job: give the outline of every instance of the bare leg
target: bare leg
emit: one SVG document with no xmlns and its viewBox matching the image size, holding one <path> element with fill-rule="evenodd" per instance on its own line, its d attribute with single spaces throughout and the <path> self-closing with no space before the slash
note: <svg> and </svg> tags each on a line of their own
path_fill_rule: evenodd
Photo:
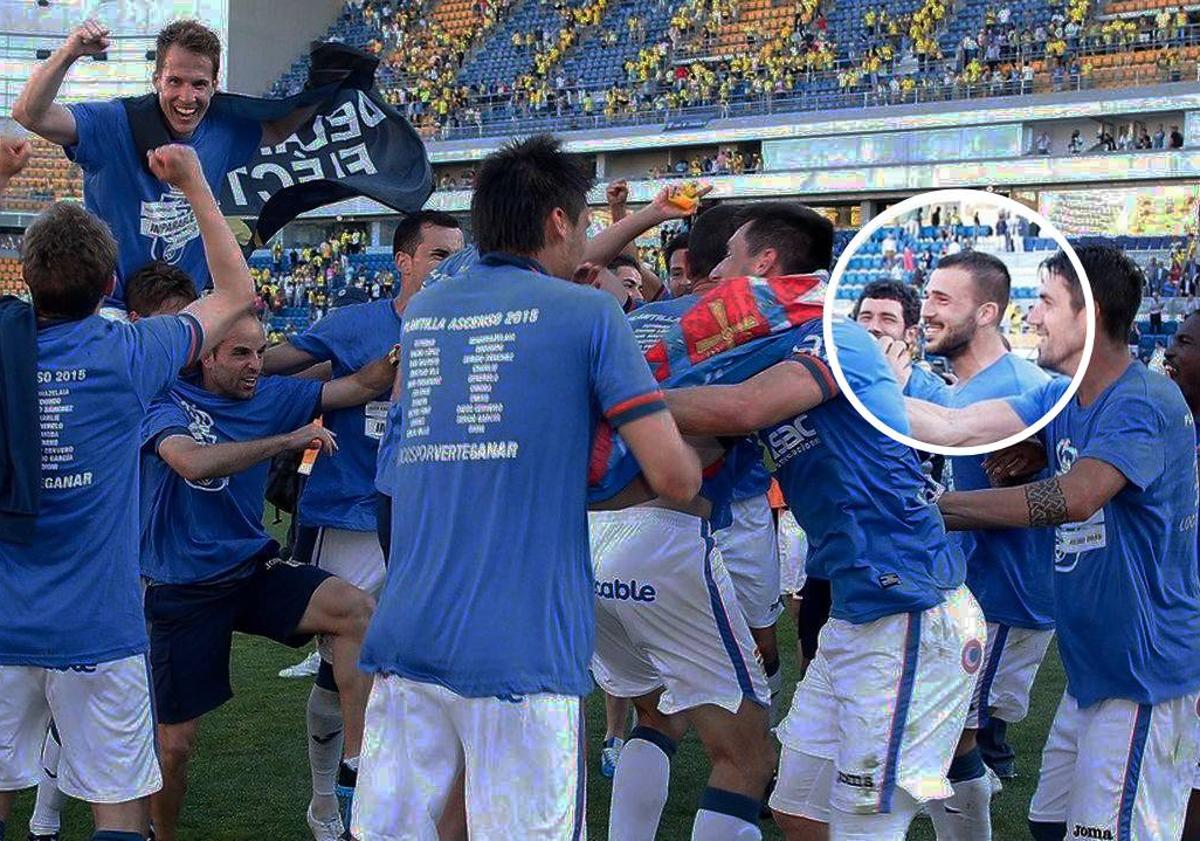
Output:
<svg viewBox="0 0 1200 841">
<path fill-rule="evenodd" d="M 179 817 L 187 787 L 187 769 L 188 763 L 195 750 L 199 718 L 179 724 L 160 724 L 158 728 L 159 755 L 163 778 L 163 788 L 150 798 L 150 811 L 159 841 L 175 841 Z M 114 807 L 103 807 L 93 804 L 93 810 L 97 815 L 97 827 L 101 827 L 98 810 Z M 105 827 L 119 830 L 124 827 Z"/>
</svg>

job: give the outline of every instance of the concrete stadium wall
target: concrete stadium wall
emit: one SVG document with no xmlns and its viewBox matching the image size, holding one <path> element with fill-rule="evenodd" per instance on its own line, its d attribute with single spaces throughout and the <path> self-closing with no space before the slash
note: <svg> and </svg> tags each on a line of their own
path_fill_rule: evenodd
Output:
<svg viewBox="0 0 1200 841">
<path fill-rule="evenodd" d="M 295 59 L 306 52 L 310 41 L 323 35 L 335 20 L 345 0 L 290 0 L 285 4 L 272 0 L 230 0 L 228 32 L 228 85 L 230 91 L 255 95 L 262 93 L 289 68 Z"/>
</svg>

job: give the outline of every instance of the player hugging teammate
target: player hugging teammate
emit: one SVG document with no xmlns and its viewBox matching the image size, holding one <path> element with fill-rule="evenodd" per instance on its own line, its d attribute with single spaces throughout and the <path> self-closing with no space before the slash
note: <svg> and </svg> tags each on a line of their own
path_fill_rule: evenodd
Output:
<svg viewBox="0 0 1200 841">
<path fill-rule="evenodd" d="M 1079 249 L 1097 304 L 1097 341 L 1080 389 L 1065 411 L 1019 451 L 953 460 L 954 490 L 935 487 L 915 452 L 869 425 L 840 388 L 818 316 L 781 332 L 786 352 L 735 378 L 664 388 L 643 354 L 705 318 L 719 339 L 745 330 L 722 299 L 734 277 L 802 278 L 819 291 L 833 258 L 833 225 L 799 202 L 775 201 L 705 208 L 670 245 L 670 291 L 659 293 L 630 245 L 648 229 L 696 213 L 669 188 L 632 214 L 614 188 L 614 224 L 588 240 L 590 177 L 546 135 L 507 145 L 480 167 L 471 204 L 471 250 L 454 218 L 426 211 L 399 221 L 392 249 L 401 284 L 396 299 L 339 308 L 290 342 L 267 350 L 247 267 L 211 190 L 253 147 L 289 127 L 215 123 L 206 109 L 220 46 L 193 25 L 166 30 L 154 82 L 174 142 L 151 153 L 148 173 L 120 142 L 123 114 L 106 103 L 63 108 L 52 101 L 71 61 L 107 46 L 107 32 L 89 23 L 30 80 L 17 115 L 37 132 L 66 145 L 87 172 L 88 209 L 56 203 L 26 230 L 22 266 L 33 304 L 0 299 L 0 445 L 0 593 L 0 837 L 16 791 L 42 782 L 31 833 L 55 839 L 63 794 L 91 803 L 97 841 L 176 837 L 200 718 L 232 697 L 229 661 L 234 630 L 297 646 L 317 635 L 324 664 L 305 710 L 313 786 L 306 818 L 314 839 L 571 839 L 586 831 L 584 700 L 598 683 L 612 700 L 606 765 L 615 775 L 607 832 L 613 841 L 654 839 L 666 803 L 672 756 L 685 731 L 695 729 L 712 765 L 691 829 L 695 841 L 758 840 L 764 798 L 787 839 L 901 839 L 924 807 L 942 839 L 990 839 L 988 763 L 1003 777 L 1013 772 L 1004 729 L 1024 717 L 1033 678 L 1055 628 L 1068 682 L 1045 749 L 1029 822 L 1033 838 L 1179 838 L 1195 770 L 1200 654 L 1195 407 L 1200 404 L 1200 328 L 1189 319 L 1166 356 L 1175 385 L 1129 358 L 1125 339 L 1140 303 L 1142 273 L 1115 248 Z M 880 420 L 923 441 L 956 446 L 1018 433 L 1053 405 L 1083 361 L 1083 282 L 1063 253 L 1046 260 L 1031 322 L 1040 337 L 1037 367 L 1009 354 L 998 333 L 1011 282 L 1000 261 L 970 252 L 942 260 L 920 302 L 908 288 L 874 284 L 832 332 L 845 381 Z M 766 492 L 772 472 L 808 543 L 803 627 L 811 664 L 771 740 L 772 710 L 781 686 L 777 550 Z M 261 524 L 269 458 L 317 445 L 324 452 L 299 503 L 300 551 L 288 560 Z M 147 262 L 137 207 L 167 193 L 187 203 L 197 225 L 185 268 Z M 636 477 L 601 502 L 591 499 L 616 434 L 637 463 Z M 956 375 L 952 386 L 911 362 L 918 322 Z M 0 141 L 0 184 L 23 168 L 28 146 Z M 128 305 L 128 322 L 96 315 L 105 298 Z M 625 737 L 623 700 L 637 709 L 637 726 Z"/>
</svg>

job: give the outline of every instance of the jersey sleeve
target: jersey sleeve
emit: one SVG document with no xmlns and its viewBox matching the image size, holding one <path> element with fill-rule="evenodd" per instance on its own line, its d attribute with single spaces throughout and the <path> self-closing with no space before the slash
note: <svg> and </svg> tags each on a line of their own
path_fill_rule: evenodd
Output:
<svg viewBox="0 0 1200 841">
<path fill-rule="evenodd" d="M 837 346 L 838 361 L 844 378 L 850 389 L 863 405 L 879 420 L 896 432 L 907 435 L 910 429 L 902 392 L 893 371 L 873 337 L 857 323 L 843 319 L 834 319 L 833 324 L 833 336 Z"/>
<path fill-rule="evenodd" d="M 838 395 L 840 391 L 828 360 L 827 349 L 824 342 L 822 325 L 818 319 L 813 326 L 803 328 L 790 357 L 791 361 L 798 363 L 806 369 L 820 388 L 823 400 L 828 400 Z"/>
<path fill-rule="evenodd" d="M 1006 400 L 1022 421 L 1028 426 L 1036 422 L 1050 410 L 1069 385 L 1069 380 L 1055 377 Z"/>
<path fill-rule="evenodd" d="M 131 326 L 134 338 L 130 369 L 136 391 L 145 406 L 176 379 L 180 371 L 195 362 L 203 345 L 203 329 L 192 315 L 184 313 L 172 316 L 156 316 L 139 320 Z"/>
<path fill-rule="evenodd" d="M 85 170 L 94 171 L 102 167 L 106 159 L 112 155 L 112 138 L 122 130 L 128 130 L 122 123 L 123 106 L 118 100 L 77 103 L 67 106 L 76 123 L 77 143 L 63 148 L 68 158 Z"/>
<path fill-rule="evenodd" d="M 268 377 L 260 385 L 260 389 L 266 389 L 267 393 L 261 396 L 268 398 L 274 409 L 272 421 L 273 429 L 264 432 L 264 436 L 286 433 L 294 430 L 308 423 L 319 414 L 323 382 L 287 377 Z"/>
<path fill-rule="evenodd" d="M 150 404 L 142 424 L 141 441 L 143 451 L 156 454 L 158 445 L 164 438 L 174 434 L 189 435 L 189 419 L 186 413 L 175 401 L 164 395 L 154 399 Z"/>
<path fill-rule="evenodd" d="M 637 419 L 666 409 L 665 401 L 644 357 L 639 350 L 633 332 L 615 300 L 605 300 L 599 307 L 591 336 L 590 359 L 590 376 L 594 396 L 611 426 L 616 428 Z"/>
<path fill-rule="evenodd" d="M 914 365 L 908 381 L 903 390 L 904 396 L 916 398 L 943 406 L 950 406 L 952 391 L 940 377 L 922 367 Z"/>
<path fill-rule="evenodd" d="M 1079 449 L 1079 458 L 1093 458 L 1107 463 L 1122 473 L 1130 483 L 1144 490 L 1166 469 L 1167 448 L 1163 446 L 1166 425 L 1161 410 L 1146 395 L 1125 393 L 1119 400 L 1110 400 L 1091 424 L 1092 433 Z"/>
<path fill-rule="evenodd" d="M 305 331 L 292 337 L 288 341 L 295 348 L 309 354 L 319 361 L 338 361 L 338 351 L 344 340 L 342 325 L 345 319 L 335 312 L 327 315 L 314 323 Z"/>
</svg>

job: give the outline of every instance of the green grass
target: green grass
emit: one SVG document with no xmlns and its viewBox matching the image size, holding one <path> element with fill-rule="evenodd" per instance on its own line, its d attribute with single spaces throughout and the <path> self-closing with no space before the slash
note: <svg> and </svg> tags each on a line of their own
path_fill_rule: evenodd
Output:
<svg viewBox="0 0 1200 841">
<path fill-rule="evenodd" d="M 304 815 L 310 792 L 303 707 L 310 687 L 309 681 L 278 679 L 277 671 L 300 660 L 302 653 L 262 639 L 240 636 L 235 638 L 232 674 L 236 698 L 206 718 L 200 729 L 198 753 L 190 770 L 190 784 L 181 824 L 180 841 L 309 841 Z M 1029 718 L 1009 730 L 1009 737 L 1017 752 L 1019 777 L 1008 783 L 992 802 L 993 836 L 999 841 L 1027 838 L 1026 811 L 1035 786 L 1041 750 L 1065 681 L 1054 645 L 1035 684 Z M 689 838 L 696 805 L 708 774 L 707 761 L 696 738 L 686 736 L 673 762 L 670 794 L 657 837 L 669 841 Z M 598 773 L 599 742 L 604 732 L 603 698 L 594 693 L 588 700 L 589 749 L 588 826 L 592 839 L 605 839 L 611 782 Z M 62 841 L 86 841 L 91 835 L 91 817 L 83 805 L 72 801 L 64 814 Z M 788 700 L 796 684 L 795 630 L 785 615 L 780 626 Z M 33 792 L 20 793 L 8 825 L 7 841 L 23 841 L 33 801 Z M 918 818 L 908 836 L 912 839 L 934 839 L 928 819 Z M 770 822 L 763 822 L 765 839 L 782 838 Z"/>
</svg>

